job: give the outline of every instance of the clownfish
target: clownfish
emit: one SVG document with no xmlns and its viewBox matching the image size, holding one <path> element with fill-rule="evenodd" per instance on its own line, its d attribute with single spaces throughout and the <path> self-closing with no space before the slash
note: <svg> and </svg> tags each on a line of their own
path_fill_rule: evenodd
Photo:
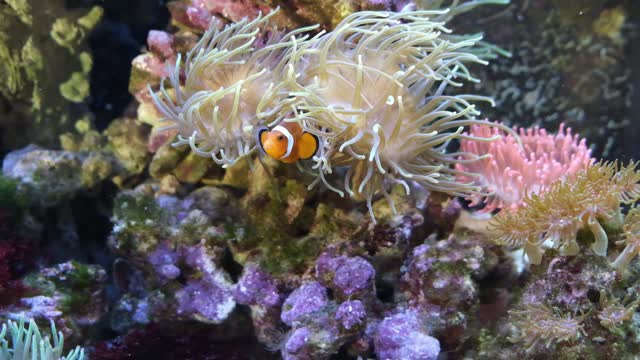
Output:
<svg viewBox="0 0 640 360">
<path fill-rule="evenodd" d="M 294 163 L 300 160 L 305 160 L 310 158 L 316 154 L 319 146 L 318 138 L 314 135 L 304 131 L 298 123 L 294 122 L 282 122 L 270 130 L 267 128 L 263 128 L 258 131 L 258 141 L 262 149 L 268 156 L 285 163 Z"/>
</svg>

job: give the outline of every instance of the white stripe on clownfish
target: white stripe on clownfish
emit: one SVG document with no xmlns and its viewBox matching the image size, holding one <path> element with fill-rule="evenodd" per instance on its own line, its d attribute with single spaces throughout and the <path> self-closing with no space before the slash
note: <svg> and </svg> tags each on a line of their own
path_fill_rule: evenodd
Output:
<svg viewBox="0 0 640 360">
<path fill-rule="evenodd" d="M 283 156 L 280 157 L 283 159 L 291 155 L 292 150 L 294 145 L 294 138 L 290 131 L 284 127 L 280 125 L 278 125 L 271 131 L 275 131 L 279 132 L 284 135 L 287 139 L 287 150 Z"/>
</svg>

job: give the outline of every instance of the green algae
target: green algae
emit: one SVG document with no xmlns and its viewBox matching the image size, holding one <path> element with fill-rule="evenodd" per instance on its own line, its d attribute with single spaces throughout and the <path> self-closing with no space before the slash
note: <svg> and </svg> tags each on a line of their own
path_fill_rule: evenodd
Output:
<svg viewBox="0 0 640 360">
<path fill-rule="evenodd" d="M 31 6 L 27 0 L 6 0 L 5 2 L 12 8 L 23 23 L 27 25 L 32 25 L 33 19 L 31 12 Z"/>
<path fill-rule="evenodd" d="M 86 75 L 80 72 L 74 72 L 68 80 L 60 85 L 59 90 L 63 97 L 68 100 L 75 103 L 81 103 L 88 97 L 90 88 L 88 80 Z"/>
<path fill-rule="evenodd" d="M 119 118 L 112 121 L 109 126 L 104 132 L 107 137 L 109 144 L 109 150 L 112 151 L 116 158 L 122 163 L 126 170 L 132 174 L 138 174 L 143 171 L 149 158 L 146 141 L 149 133 L 149 126 L 141 123 L 135 119 L 131 118 Z"/>
<path fill-rule="evenodd" d="M 98 6 L 94 6 L 87 14 L 79 18 L 77 21 L 78 24 L 88 30 L 93 29 L 101 20 L 103 16 L 104 12 L 103 8 Z"/>
<path fill-rule="evenodd" d="M 17 180 L 8 178 L 4 176 L 0 175 L 0 209 L 7 210 L 9 216 L 13 217 L 15 220 L 19 220 L 24 213 L 28 204 L 27 196 L 23 193 L 19 192 Z"/>
<path fill-rule="evenodd" d="M 29 80 L 33 81 L 37 81 L 37 75 L 39 71 L 43 69 L 43 59 L 42 55 L 40 51 L 35 45 L 32 37 L 29 37 L 27 41 L 24 45 L 21 51 L 21 57 L 26 74 Z"/>
<path fill-rule="evenodd" d="M 75 48 L 82 39 L 82 34 L 79 28 L 75 25 L 71 19 L 65 18 L 58 18 L 52 25 L 50 35 L 53 40 L 59 45 L 66 48 L 71 52 L 75 52 Z"/>
<path fill-rule="evenodd" d="M 35 0 L 12 0 L 0 5 L 0 81 L 6 85 L 0 88 L 0 99 L 11 106 L 1 108 L 0 115 L 3 119 L 0 125 L 3 145 L 9 148 L 22 147 L 32 142 L 49 147 L 57 147 L 60 134 L 73 130 L 73 123 L 87 114 L 89 109 L 77 104 L 83 104 L 89 93 L 89 83 L 88 78 L 92 62 L 87 41 L 88 36 L 102 15 L 102 9 L 98 7 L 87 9 L 80 8 L 68 9 L 63 0 L 51 0 L 44 6 Z"/>
<path fill-rule="evenodd" d="M 129 226 L 140 227 L 145 228 L 154 227 L 165 219 L 166 215 L 165 211 L 158 205 L 152 195 L 146 194 L 141 194 L 121 193 L 114 199 L 113 215 L 115 218 L 123 221 Z"/>
</svg>

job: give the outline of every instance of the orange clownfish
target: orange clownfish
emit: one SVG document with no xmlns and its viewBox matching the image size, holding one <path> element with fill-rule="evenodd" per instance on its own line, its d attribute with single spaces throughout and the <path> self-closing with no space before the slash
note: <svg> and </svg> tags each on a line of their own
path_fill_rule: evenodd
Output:
<svg viewBox="0 0 640 360">
<path fill-rule="evenodd" d="M 262 149 L 268 156 L 285 163 L 294 163 L 300 160 L 305 160 L 314 156 L 318 149 L 319 145 L 318 138 L 314 135 L 304 131 L 298 123 L 294 122 L 282 122 L 271 130 L 264 128 L 260 129 L 258 133 L 258 141 Z"/>
</svg>

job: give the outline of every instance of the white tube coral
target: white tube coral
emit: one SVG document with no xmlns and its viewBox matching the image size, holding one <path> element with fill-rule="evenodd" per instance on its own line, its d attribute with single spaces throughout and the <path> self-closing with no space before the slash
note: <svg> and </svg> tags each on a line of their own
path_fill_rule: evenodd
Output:
<svg viewBox="0 0 640 360">
<path fill-rule="evenodd" d="M 252 151 L 255 146 L 255 127 L 280 119 L 284 115 L 283 110 L 289 111 L 288 93 L 282 87 L 281 75 L 291 51 L 306 41 L 306 36 L 295 37 L 315 27 L 302 28 L 285 34 L 266 26 L 266 22 L 275 12 L 259 17 L 252 21 L 245 19 L 219 30 L 215 22 L 195 46 L 187 54 L 184 65 L 184 86 L 181 86 L 182 69 L 179 55 L 174 68 L 170 70 L 170 85 L 176 90 L 174 95 L 169 93 L 162 84 L 158 94 L 149 89 L 156 106 L 170 124 L 162 130 L 176 129 L 178 133 L 178 140 L 174 145 L 189 144 L 194 152 L 203 156 L 211 156 L 214 161 L 226 167 Z"/>
<path fill-rule="evenodd" d="M 377 194 L 384 195 L 391 203 L 387 188 L 391 184 L 401 184 L 408 194 L 410 190 L 409 182 L 415 181 L 432 190 L 458 195 L 480 194 L 482 189 L 471 183 L 460 182 L 455 178 L 462 173 L 451 166 L 458 162 L 475 160 L 479 157 L 471 154 L 464 160 L 459 159 L 459 154 L 446 152 L 447 145 L 454 139 L 489 141 L 498 137 L 485 138 L 462 134 L 464 127 L 476 124 L 505 127 L 475 119 L 479 113 L 472 101 L 493 102 L 489 98 L 473 95 L 449 95 L 444 92 L 448 86 L 461 87 L 464 81 L 477 82 L 466 66 L 471 63 L 487 63 L 473 53 L 481 37 L 451 38 L 444 23 L 432 20 L 445 17 L 447 10 L 438 11 L 386 12 L 360 12 L 347 17 L 330 33 L 295 49 L 287 75 L 287 83 L 299 101 L 295 117 L 286 121 L 298 121 L 305 130 L 321 138 L 321 148 L 314 160 L 318 178 L 314 184 L 320 182 L 344 196 L 343 191 L 330 184 L 326 177 L 337 167 L 347 167 L 343 188 L 350 196 L 366 200 L 373 218 L 372 199 Z"/>
</svg>

